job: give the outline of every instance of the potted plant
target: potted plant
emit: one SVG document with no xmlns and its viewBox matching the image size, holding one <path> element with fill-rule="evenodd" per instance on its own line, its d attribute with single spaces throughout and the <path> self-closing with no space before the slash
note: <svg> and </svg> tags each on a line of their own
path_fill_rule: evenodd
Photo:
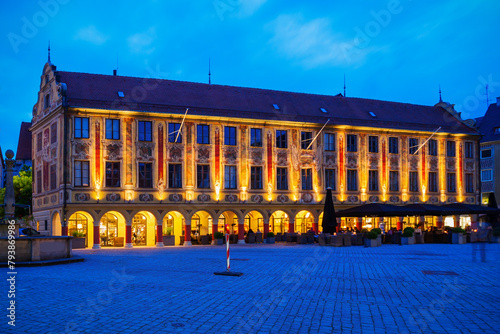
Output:
<svg viewBox="0 0 500 334">
<path fill-rule="evenodd" d="M 375 231 L 371 231 L 366 234 L 365 245 L 365 247 L 377 247 L 378 245 L 377 239 L 378 235 Z"/>
<path fill-rule="evenodd" d="M 373 232 L 377 233 L 377 240 L 378 246 L 381 246 L 382 244 L 382 239 L 381 235 L 382 231 L 380 228 L 374 228 L 370 231 L 375 231 Z"/>
<path fill-rule="evenodd" d="M 215 232 L 214 235 L 214 240 L 212 242 L 213 245 L 223 245 L 224 243 L 224 233 L 220 232 Z"/>
<path fill-rule="evenodd" d="M 175 244 L 175 235 L 173 235 L 173 229 L 172 227 L 168 227 L 165 229 L 165 233 L 163 236 L 163 242 L 164 246 L 174 246 Z"/>
<path fill-rule="evenodd" d="M 401 244 L 404 245 L 411 245 L 415 244 L 414 232 L 414 228 L 410 227 L 406 227 L 403 231 L 403 233 L 401 239 Z"/>
<path fill-rule="evenodd" d="M 81 249 L 86 247 L 86 238 L 84 233 L 79 231 L 73 231 L 72 234 L 73 238 L 72 243 L 72 249 Z"/>
<path fill-rule="evenodd" d="M 465 244 L 466 242 L 466 237 L 463 236 L 466 234 L 466 231 L 460 227 L 455 227 L 450 230 L 452 234 L 452 244 Z"/>
<path fill-rule="evenodd" d="M 267 236 L 266 241 L 266 243 L 270 244 L 274 244 L 275 242 L 275 236 L 273 232 L 268 232 L 266 238 Z"/>
</svg>

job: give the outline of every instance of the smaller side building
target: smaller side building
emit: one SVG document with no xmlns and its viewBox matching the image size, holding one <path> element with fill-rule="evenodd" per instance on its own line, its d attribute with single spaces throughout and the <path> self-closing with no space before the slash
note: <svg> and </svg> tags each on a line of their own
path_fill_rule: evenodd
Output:
<svg viewBox="0 0 500 334">
<path fill-rule="evenodd" d="M 32 139 L 30 130 L 31 122 L 22 122 L 21 125 L 16 154 L 16 163 L 14 167 L 14 175 L 18 175 L 23 166 L 25 165 L 32 168 Z"/>
<path fill-rule="evenodd" d="M 497 97 L 496 103 L 490 104 L 484 116 L 479 123 L 479 131 L 483 136 L 480 142 L 481 192 L 483 204 L 487 201 L 490 192 L 494 192 L 497 196 L 500 195 L 500 97 Z"/>
</svg>

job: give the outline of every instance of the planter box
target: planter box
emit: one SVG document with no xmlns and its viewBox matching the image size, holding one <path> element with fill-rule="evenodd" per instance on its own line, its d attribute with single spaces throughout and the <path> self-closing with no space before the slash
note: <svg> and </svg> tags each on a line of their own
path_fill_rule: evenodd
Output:
<svg viewBox="0 0 500 334">
<path fill-rule="evenodd" d="M 86 238 L 78 237 L 73 237 L 72 244 L 72 249 L 82 249 L 86 248 Z"/>
<path fill-rule="evenodd" d="M 415 244 L 415 236 L 411 236 L 413 237 L 401 237 L 401 244 L 404 245 L 411 245 Z"/>
<path fill-rule="evenodd" d="M 343 236 L 342 234 L 338 234 L 336 235 L 332 235 L 330 240 L 330 245 L 336 247 L 342 247 L 343 245 Z"/>
<path fill-rule="evenodd" d="M 382 237 L 380 234 L 378 235 L 376 241 L 377 239 L 377 246 L 381 246 L 382 244 Z"/>
<path fill-rule="evenodd" d="M 365 241 L 365 247 L 378 247 L 378 243 L 377 239 L 370 239 L 366 238 Z"/>
<path fill-rule="evenodd" d="M 266 239 L 266 243 L 269 244 L 274 244 L 275 242 L 275 237 L 269 237 Z"/>
<path fill-rule="evenodd" d="M 163 242 L 164 246 L 174 246 L 175 244 L 175 236 L 173 235 L 163 235 Z"/>
<path fill-rule="evenodd" d="M 223 245 L 224 243 L 224 239 L 222 238 L 220 239 L 215 239 L 212 241 L 212 245 Z"/>
<path fill-rule="evenodd" d="M 414 235 L 415 239 L 415 243 L 418 244 L 423 244 L 424 242 L 424 234 L 422 233 L 426 233 L 424 232 L 421 233 L 423 234 L 416 234 Z"/>
<path fill-rule="evenodd" d="M 466 242 L 466 240 L 463 234 L 461 233 L 452 233 L 452 244 L 465 244 Z"/>
<path fill-rule="evenodd" d="M 350 234 L 344 234 L 343 237 L 343 245 L 346 246 L 351 246 L 352 244 L 352 235 Z"/>
</svg>

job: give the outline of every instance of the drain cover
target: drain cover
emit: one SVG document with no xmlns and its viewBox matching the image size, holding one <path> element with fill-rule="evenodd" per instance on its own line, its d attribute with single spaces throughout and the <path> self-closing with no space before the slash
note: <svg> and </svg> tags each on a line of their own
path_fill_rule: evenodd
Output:
<svg viewBox="0 0 500 334">
<path fill-rule="evenodd" d="M 185 324 L 181 323 L 171 323 L 171 326 L 175 328 L 180 328 L 185 327 Z"/>
<path fill-rule="evenodd" d="M 423 271 L 422 270 L 423 274 L 430 275 L 458 275 L 458 274 L 452 271 Z"/>
</svg>

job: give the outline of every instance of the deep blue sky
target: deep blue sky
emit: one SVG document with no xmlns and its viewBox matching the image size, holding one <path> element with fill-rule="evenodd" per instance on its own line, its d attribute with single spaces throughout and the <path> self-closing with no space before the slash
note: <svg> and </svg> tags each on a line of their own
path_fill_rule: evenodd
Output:
<svg viewBox="0 0 500 334">
<path fill-rule="evenodd" d="M 59 70 L 111 74 L 116 65 L 118 56 L 118 75 L 164 78 L 200 82 L 208 82 L 208 58 L 212 63 L 212 83 L 334 95 L 343 91 L 343 76 L 346 75 L 348 96 L 430 105 L 439 102 L 438 87 L 441 83 L 443 100 L 453 103 L 465 118 L 482 116 L 486 109 L 485 85 L 489 82 L 490 104 L 500 93 L 500 2 L 496 0 L 390 1 L 322 1 L 274 0 L 108 1 L 43 0 L 39 1 L 10 1 L 5 3 L 0 18 L 0 59 L 4 65 L 0 85 L 0 142 L 3 152 L 10 147 L 16 151 L 20 122 L 31 120 L 31 110 L 36 101 L 42 68 L 47 59 L 47 43 L 51 40 L 52 62 Z M 33 23 L 36 30 L 26 28 Z M 44 8 L 40 3 L 52 4 Z"/>
</svg>

